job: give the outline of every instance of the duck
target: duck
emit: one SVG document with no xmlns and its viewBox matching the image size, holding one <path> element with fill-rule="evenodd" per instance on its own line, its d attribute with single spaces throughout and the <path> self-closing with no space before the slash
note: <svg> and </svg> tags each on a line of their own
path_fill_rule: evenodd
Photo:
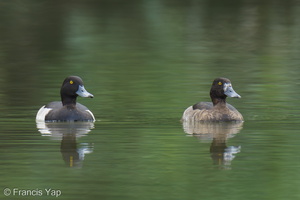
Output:
<svg viewBox="0 0 300 200">
<path fill-rule="evenodd" d="M 210 97 L 212 102 L 200 102 L 188 107 L 184 112 L 181 119 L 182 122 L 193 121 L 211 122 L 232 121 L 240 121 L 238 122 L 244 121 L 242 114 L 235 108 L 231 105 L 225 102 L 227 97 L 238 98 L 242 98 L 239 94 L 235 92 L 232 86 L 231 81 L 227 78 L 220 77 L 213 80 L 210 92 Z"/>
<path fill-rule="evenodd" d="M 70 76 L 65 78 L 60 89 L 61 101 L 57 101 L 51 102 L 41 107 L 38 111 L 36 117 L 36 122 L 50 122 L 73 121 L 87 121 L 94 122 L 95 118 L 92 112 L 85 106 L 81 104 L 76 102 L 78 96 L 89 98 L 95 97 L 85 89 L 82 79 L 78 76 Z"/>
</svg>

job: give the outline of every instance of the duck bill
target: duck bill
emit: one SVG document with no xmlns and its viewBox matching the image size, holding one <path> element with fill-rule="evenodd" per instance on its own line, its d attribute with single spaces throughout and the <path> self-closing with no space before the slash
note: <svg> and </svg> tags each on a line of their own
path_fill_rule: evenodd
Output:
<svg viewBox="0 0 300 200">
<path fill-rule="evenodd" d="M 86 97 L 93 98 L 94 97 L 91 93 L 87 92 L 87 91 L 84 87 L 83 85 L 79 85 L 78 90 L 76 93 L 78 95 L 82 97 Z"/>
<path fill-rule="evenodd" d="M 241 98 L 241 96 L 237 93 L 236 93 L 232 87 L 232 85 L 230 84 L 224 84 L 224 94 L 229 97 L 236 98 Z"/>
</svg>

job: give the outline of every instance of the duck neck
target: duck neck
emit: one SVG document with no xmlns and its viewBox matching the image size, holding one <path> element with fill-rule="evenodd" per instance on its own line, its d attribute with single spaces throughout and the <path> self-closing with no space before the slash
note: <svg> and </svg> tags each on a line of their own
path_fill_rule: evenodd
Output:
<svg viewBox="0 0 300 200">
<path fill-rule="evenodd" d="M 223 91 L 217 90 L 213 88 L 213 85 L 210 91 L 210 96 L 214 106 L 218 106 L 217 105 L 222 107 L 225 106 L 226 106 L 226 97 L 227 97 L 224 93 Z"/>
<path fill-rule="evenodd" d="M 226 98 L 212 98 L 213 105 L 215 106 L 219 105 L 217 106 L 226 106 Z"/>
<path fill-rule="evenodd" d="M 63 106 L 75 106 L 76 104 L 76 98 L 78 97 L 74 96 L 71 96 L 73 97 L 61 95 L 61 99 Z"/>
</svg>

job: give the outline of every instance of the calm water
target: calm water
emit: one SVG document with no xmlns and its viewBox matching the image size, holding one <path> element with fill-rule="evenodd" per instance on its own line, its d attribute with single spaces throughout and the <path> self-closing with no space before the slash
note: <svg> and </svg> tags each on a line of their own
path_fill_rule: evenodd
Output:
<svg viewBox="0 0 300 200">
<path fill-rule="evenodd" d="M 29 1 L 3 1 L 0 5 L 0 89 L 0 149 L 1 199 L 163 199 L 203 199 L 208 200 L 231 199 L 265 199 L 269 200 L 299 199 L 300 170 L 299 147 L 299 116 L 300 36 L 300 2 L 295 0 L 281 1 L 187 1 L 90 1 Z M 242 124 L 181 124 L 179 120 L 185 108 L 199 101 L 209 101 L 209 91 L 212 80 L 220 76 L 230 78 L 234 88 L 243 98 L 227 100 L 243 114 L 246 121 Z M 79 98 L 78 101 L 91 109 L 98 120 L 94 123 L 75 123 L 35 124 L 36 111 L 45 103 L 60 99 L 59 90 L 64 77 L 75 74 L 83 78 L 86 89 L 94 95 L 94 99 Z"/>
</svg>

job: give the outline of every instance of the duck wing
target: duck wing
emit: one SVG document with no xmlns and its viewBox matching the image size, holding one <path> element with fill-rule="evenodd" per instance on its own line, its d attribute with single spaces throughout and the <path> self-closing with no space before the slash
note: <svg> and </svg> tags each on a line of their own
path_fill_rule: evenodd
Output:
<svg viewBox="0 0 300 200">
<path fill-rule="evenodd" d="M 211 102 L 200 102 L 193 105 L 193 110 L 200 109 L 198 110 L 202 110 L 206 109 L 204 110 L 209 110 L 213 108 L 213 103 Z"/>
</svg>

